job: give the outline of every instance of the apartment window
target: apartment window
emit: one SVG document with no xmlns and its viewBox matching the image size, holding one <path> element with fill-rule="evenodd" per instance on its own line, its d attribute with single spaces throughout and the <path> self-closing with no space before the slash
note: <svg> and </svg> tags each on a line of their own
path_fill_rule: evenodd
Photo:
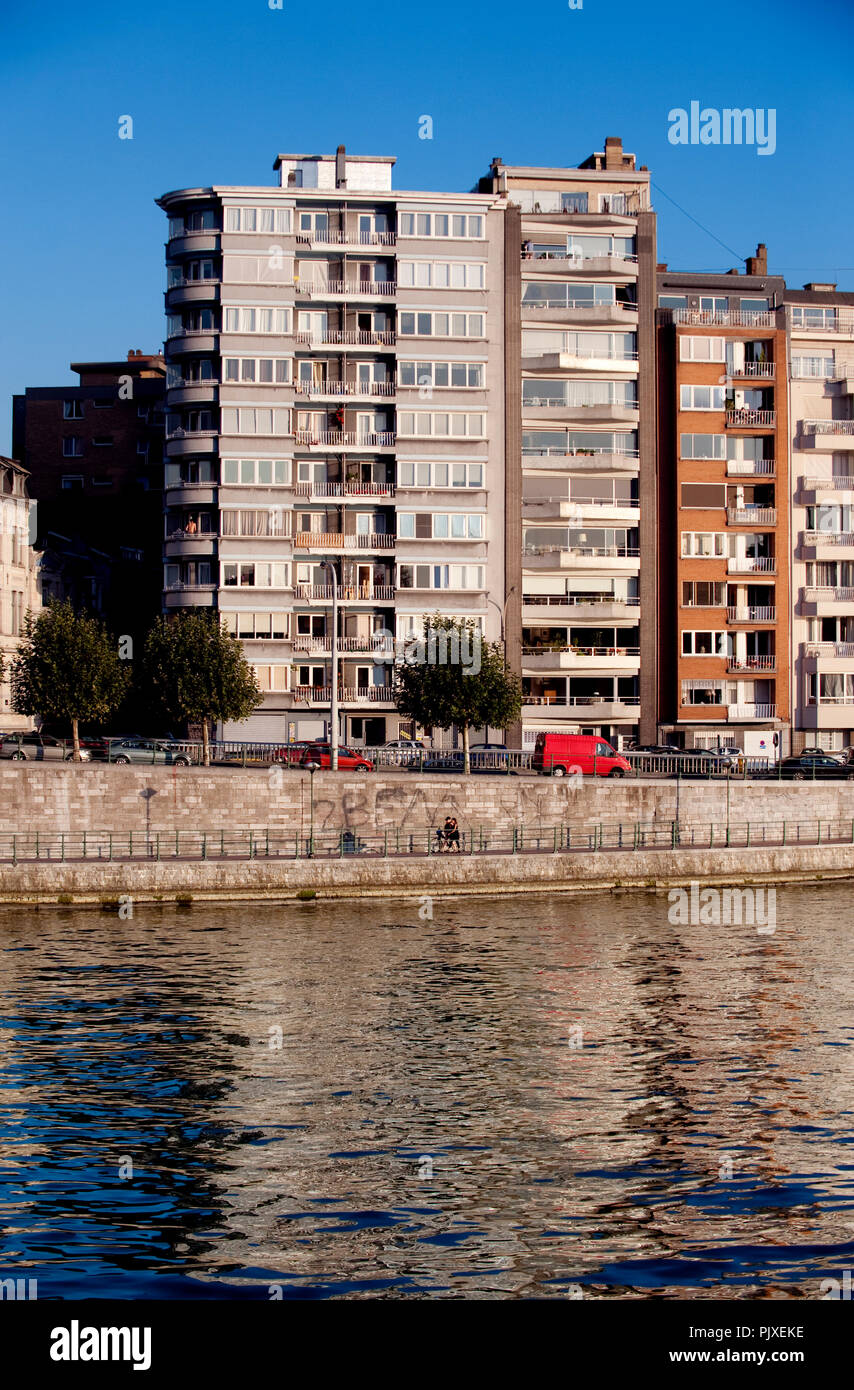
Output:
<svg viewBox="0 0 854 1390">
<path fill-rule="evenodd" d="M 402 212 L 399 216 L 399 236 L 473 238 L 482 238 L 484 221 L 481 215 L 448 214 L 420 212 Z"/>
<path fill-rule="evenodd" d="M 683 656 L 727 656 L 727 631 L 683 631 L 681 647 Z"/>
<path fill-rule="evenodd" d="M 260 612 L 251 611 L 247 612 L 223 612 L 222 619 L 227 631 L 232 635 L 243 641 L 266 640 L 283 640 L 288 639 L 290 618 L 287 612 L 270 611 Z"/>
<path fill-rule="evenodd" d="M 261 306 L 240 306 L 225 308 L 225 331 L 235 333 L 286 334 L 291 332 L 291 310 L 283 308 L 269 308 Z"/>
<path fill-rule="evenodd" d="M 289 587 L 289 564 L 280 562 L 254 561 L 231 562 L 225 561 L 221 567 L 221 583 L 223 587 L 275 588 L 280 589 Z"/>
<path fill-rule="evenodd" d="M 722 312 L 726 312 L 728 308 L 728 301 L 727 297 L 705 296 L 700 298 L 699 305 L 701 311 L 715 313 Z"/>
<path fill-rule="evenodd" d="M 217 229 L 216 214 L 213 209 L 197 211 L 186 214 L 184 220 L 184 230 L 188 232 L 209 231 Z"/>
<path fill-rule="evenodd" d="M 469 289 L 483 289 L 485 285 L 485 263 L 444 262 L 422 261 L 400 261 L 398 265 L 398 285 L 402 287 Z"/>
<path fill-rule="evenodd" d="M 290 535 L 291 511 L 278 507 L 271 507 L 260 509 L 232 508 L 223 508 L 221 512 L 221 533 L 223 537 L 233 536 L 248 537 L 282 537 Z"/>
<path fill-rule="evenodd" d="M 723 410 L 725 406 L 725 388 L 721 386 L 682 385 L 680 389 L 680 409 L 685 410 Z"/>
<path fill-rule="evenodd" d="M 681 539 L 681 553 L 683 557 L 704 558 L 725 558 L 727 554 L 726 544 L 727 538 L 726 533 L 703 533 L 683 532 Z"/>
<path fill-rule="evenodd" d="M 397 537 L 404 539 L 426 539 L 479 540 L 484 536 L 484 514 L 442 513 L 399 513 L 397 515 Z"/>
<path fill-rule="evenodd" d="M 398 587 L 406 589 L 452 589 L 456 590 L 475 589 L 483 589 L 484 566 L 475 565 L 457 565 L 426 563 L 398 565 Z"/>
<path fill-rule="evenodd" d="M 71 490 L 83 487 L 83 475 L 62 475 L 61 486 L 62 490 Z"/>
<path fill-rule="evenodd" d="M 686 680 L 682 682 L 681 701 L 682 705 L 722 705 L 728 702 L 725 697 L 726 683 L 722 681 L 700 680 Z"/>
<path fill-rule="evenodd" d="M 398 487 L 434 488 L 438 489 L 451 488 L 482 488 L 484 484 L 484 471 L 482 463 L 451 463 L 435 461 L 400 461 L 398 463 Z"/>
<path fill-rule="evenodd" d="M 725 605 L 726 598 L 724 581 L 684 581 L 682 587 L 682 605 L 686 607 L 721 607 Z"/>
<path fill-rule="evenodd" d="M 637 408 L 637 382 L 615 382 L 596 380 L 534 379 L 523 380 L 523 406 L 536 408 L 549 407 L 582 407 L 613 404 L 632 409 Z"/>
<path fill-rule="evenodd" d="M 225 231 L 230 232 L 289 234 L 292 229 L 292 209 L 241 207 L 230 207 L 225 209 Z"/>
<path fill-rule="evenodd" d="M 565 213 L 577 213 L 586 214 L 588 211 L 588 204 L 589 196 L 587 192 L 561 193 L 561 211 Z"/>
<path fill-rule="evenodd" d="M 184 280 L 189 281 L 203 281 L 215 278 L 216 273 L 213 259 L 202 259 L 200 260 L 190 260 L 184 263 Z"/>
<path fill-rule="evenodd" d="M 701 434 L 681 434 L 680 439 L 680 454 L 683 459 L 705 460 L 716 459 L 725 459 L 727 455 L 727 437 L 723 435 Z"/>
<path fill-rule="evenodd" d="M 429 386 L 439 388 L 483 388 L 485 363 L 449 362 L 420 362 L 398 361 L 398 384 L 402 386 Z"/>
<path fill-rule="evenodd" d="M 425 312 L 402 311 L 399 317 L 399 331 L 402 336 L 429 336 L 463 338 L 483 338 L 485 331 L 485 316 L 481 313 L 451 312 Z"/>
<path fill-rule="evenodd" d="M 137 443 L 136 450 L 137 454 L 147 458 L 149 451 L 149 445 L 148 441 L 140 440 Z"/>
<path fill-rule="evenodd" d="M 525 283 L 522 298 L 522 308 L 535 309 L 589 307 L 614 304 L 617 300 L 617 289 L 613 284 L 575 283 L 550 283 L 543 280 Z M 633 307 L 626 296 L 627 307 Z M 628 288 L 624 294 L 630 294 Z"/>
<path fill-rule="evenodd" d="M 223 362 L 224 378 L 225 383 L 236 383 L 285 384 L 290 381 L 290 358 L 225 358 Z"/>
<path fill-rule="evenodd" d="M 792 356 L 792 378 L 806 378 L 833 379 L 835 372 L 834 358 L 817 356 Z"/>
<path fill-rule="evenodd" d="M 266 664 L 257 665 L 253 664 L 252 668 L 262 693 L 279 692 L 288 691 L 288 667 L 283 664 L 270 665 Z"/>
<path fill-rule="evenodd" d="M 721 337 L 680 335 L 680 360 L 706 362 L 726 362 L 726 340 Z"/>
<path fill-rule="evenodd" d="M 767 312 L 770 307 L 768 298 L 760 298 L 758 299 L 742 299 L 740 307 L 742 311 L 757 312 Z"/>
<path fill-rule="evenodd" d="M 838 320 L 837 308 L 828 307 L 816 307 L 800 305 L 790 306 L 792 328 L 801 329 L 813 329 L 819 331 L 836 331 Z"/>
<path fill-rule="evenodd" d="M 82 419 L 84 414 L 83 407 L 83 402 L 79 400 L 63 400 L 63 419 Z"/>
<path fill-rule="evenodd" d="M 399 436 L 418 437 L 484 437 L 484 416 L 480 414 L 472 414 L 452 412 L 413 412 L 401 411 L 398 415 L 398 432 Z"/>
<path fill-rule="evenodd" d="M 293 257 L 284 256 L 273 247 L 267 254 L 258 256 L 238 255 L 226 255 L 225 260 L 223 278 L 228 281 L 243 284 L 271 283 L 276 284 L 291 284 L 293 277 Z"/>
<path fill-rule="evenodd" d="M 113 484 L 113 480 L 105 475 L 91 475 L 90 482 L 93 487 L 111 487 Z"/>
<path fill-rule="evenodd" d="M 522 356 L 537 356 L 548 353 L 566 353 L 585 359 L 632 361 L 637 359 L 637 336 L 634 332 L 622 333 L 565 331 L 558 329 L 530 329 L 522 331 Z"/>
<path fill-rule="evenodd" d="M 287 408 L 261 407 L 239 407 L 228 406 L 222 408 L 222 432 L 226 435 L 287 435 L 291 433 L 290 412 Z"/>
<path fill-rule="evenodd" d="M 62 442 L 62 452 L 64 457 L 79 457 L 83 455 L 83 442 L 81 438 L 76 436 L 66 436 Z"/>
<path fill-rule="evenodd" d="M 224 484 L 247 486 L 287 486 L 290 480 L 290 468 L 288 460 L 276 459 L 222 459 L 222 480 Z"/>
<path fill-rule="evenodd" d="M 687 296 L 669 295 L 659 295 L 658 302 L 659 308 L 671 309 L 675 310 L 684 309 L 688 309 Z"/>
<path fill-rule="evenodd" d="M 624 193 L 611 193 L 599 195 L 599 212 L 622 216 L 627 214 L 627 195 Z"/>
<path fill-rule="evenodd" d="M 113 445 L 114 441 L 113 436 L 93 436 L 91 441 L 93 446 L 98 447 L 109 447 Z"/>
</svg>

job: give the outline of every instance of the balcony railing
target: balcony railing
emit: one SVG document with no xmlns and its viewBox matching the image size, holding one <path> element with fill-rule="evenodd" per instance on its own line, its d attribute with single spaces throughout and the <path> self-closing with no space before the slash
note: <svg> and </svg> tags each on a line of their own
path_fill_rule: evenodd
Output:
<svg viewBox="0 0 854 1390">
<path fill-rule="evenodd" d="M 324 281 L 299 279 L 295 283 L 295 291 L 298 296 L 313 298 L 354 297 L 368 297 L 373 296 L 394 297 L 397 288 L 395 281 L 362 281 L 328 280 Z"/>
<path fill-rule="evenodd" d="M 327 430 L 313 431 L 298 429 L 295 433 L 295 441 L 297 445 L 326 447 L 338 447 L 344 445 L 354 445 L 366 448 L 376 448 L 393 447 L 395 442 L 395 433 L 390 431 L 362 433 L 354 431 Z"/>
<path fill-rule="evenodd" d="M 564 645 L 556 646 L 540 645 L 538 646 L 523 646 L 522 651 L 523 656 L 547 656 L 566 654 L 589 658 L 593 657 L 636 656 L 640 655 L 640 648 L 636 646 L 598 646 Z"/>
<path fill-rule="evenodd" d="M 690 309 L 670 309 L 672 323 L 676 325 L 730 327 L 775 327 L 776 315 L 774 311 L 751 310 L 713 311 Z"/>
<path fill-rule="evenodd" d="M 804 543 L 808 545 L 817 545 L 822 544 L 848 546 L 854 546 L 854 533 L 844 532 L 834 532 L 822 530 L 812 530 L 803 532 Z"/>
<path fill-rule="evenodd" d="M 556 542 L 550 545 L 523 546 L 522 555 L 543 555 L 555 553 L 565 553 L 576 557 L 631 558 L 640 556 L 638 547 L 618 546 L 592 547 L 582 546 L 567 546 Z"/>
<path fill-rule="evenodd" d="M 295 394 L 308 397 L 327 396 L 379 396 L 390 397 L 394 395 L 396 390 L 396 383 L 392 381 L 361 383 L 352 381 L 327 380 L 323 381 L 298 381 L 294 383 Z"/>
<path fill-rule="evenodd" d="M 776 655 L 759 655 L 757 656 L 747 656 L 743 658 L 733 657 L 727 657 L 727 672 L 739 673 L 774 672 L 776 668 Z"/>
<path fill-rule="evenodd" d="M 821 333 L 832 332 L 854 337 L 854 314 L 851 310 L 831 308 L 815 308 L 811 306 L 802 306 L 792 305 L 787 307 L 790 327 L 793 331 L 807 333 Z"/>
<path fill-rule="evenodd" d="M 847 658 L 854 657 L 854 643 L 840 642 L 811 642 L 806 644 L 806 656 L 811 657 L 820 657 L 825 656 Z"/>
<path fill-rule="evenodd" d="M 354 230 L 333 230 L 316 230 L 297 232 L 295 240 L 298 245 L 342 245 L 367 246 L 395 246 L 397 235 L 393 232 L 365 232 Z"/>
<path fill-rule="evenodd" d="M 730 556 L 727 560 L 728 569 L 734 573 L 776 573 L 776 557 L 736 556 Z"/>
<path fill-rule="evenodd" d="M 598 706 L 623 706 L 635 708 L 640 705 L 640 697 L 627 697 L 604 694 L 593 696 L 583 696 L 571 697 L 547 694 L 536 695 L 528 693 L 522 693 L 522 705 L 557 706 L 587 709 Z"/>
<path fill-rule="evenodd" d="M 743 407 L 735 409 L 728 409 L 726 413 L 726 422 L 728 426 L 742 427 L 771 426 L 776 423 L 776 410 L 769 410 L 750 407 Z"/>
<path fill-rule="evenodd" d="M 343 653 L 357 653 L 366 652 L 384 654 L 387 650 L 383 639 L 378 640 L 374 637 L 343 637 L 338 639 L 337 650 Z M 295 636 L 293 640 L 293 651 L 310 654 L 322 654 L 331 651 L 331 634 L 323 637 Z"/>
<path fill-rule="evenodd" d="M 807 477 L 802 480 L 802 488 L 807 491 L 854 491 L 854 476 L 838 476 L 830 478 Z"/>
<path fill-rule="evenodd" d="M 343 602 L 362 601 L 379 601 L 384 602 L 393 601 L 395 596 L 395 586 L 386 584 L 360 585 L 344 583 L 338 585 L 338 599 Z M 333 585 L 319 584 L 304 584 L 298 583 L 295 587 L 295 598 L 302 600 L 333 600 Z"/>
<path fill-rule="evenodd" d="M 536 606 L 581 607 L 595 605 L 610 605 L 639 606 L 640 600 L 638 596 L 622 597 L 611 594 L 601 595 L 575 595 L 523 594 L 522 601 L 523 605 Z"/>
<path fill-rule="evenodd" d="M 771 458 L 762 458 L 758 459 L 727 459 L 727 476 L 759 476 L 766 477 L 775 475 L 776 469 L 776 460 Z"/>
<path fill-rule="evenodd" d="M 777 704 L 765 703 L 743 703 L 741 704 L 732 704 L 727 706 L 728 719 L 734 721 L 775 719 L 777 715 Z"/>
<path fill-rule="evenodd" d="M 394 548 L 396 538 L 394 534 L 382 533 L 337 533 L 304 531 L 295 533 L 293 539 L 294 547 L 304 549 L 365 550 L 384 549 L 388 550 Z"/>
<path fill-rule="evenodd" d="M 755 622 L 760 623 L 776 623 L 776 606 L 736 606 L 727 608 L 727 621 L 735 623 Z"/>
<path fill-rule="evenodd" d="M 555 447 L 540 448 L 530 447 L 522 447 L 522 457 L 559 457 L 578 461 L 588 467 L 589 461 L 601 457 L 608 459 L 617 458 L 621 459 L 634 460 L 639 459 L 639 451 L 626 450 L 616 453 L 611 450 L 576 449 L 567 451 L 566 449 Z"/>
<path fill-rule="evenodd" d="M 299 344 L 309 346 L 333 345 L 370 346 L 393 345 L 396 341 L 396 330 L 381 330 L 383 331 L 326 329 L 319 332 L 299 331 L 296 335 L 296 340 Z"/>
<path fill-rule="evenodd" d="M 340 686 L 338 690 L 338 700 L 345 703 L 361 703 L 390 702 L 394 699 L 393 688 L 389 686 L 354 687 Z M 294 686 L 293 691 L 294 700 L 312 703 L 329 704 L 331 700 L 332 686 Z"/>
<path fill-rule="evenodd" d="M 588 300 L 578 301 L 565 298 L 554 298 L 556 299 L 523 301 L 521 305 L 521 312 L 523 317 L 529 313 L 548 310 L 562 310 L 573 311 L 594 309 L 629 313 L 636 314 L 638 310 L 638 303 L 618 301 L 592 303 Z"/>
<path fill-rule="evenodd" d="M 753 362 L 746 362 L 739 366 L 727 365 L 727 375 L 732 378 L 771 378 L 775 376 L 776 365 L 774 361 L 757 361 Z"/>
<path fill-rule="evenodd" d="M 801 423 L 801 433 L 806 436 L 823 434 L 840 435 L 854 435 L 854 420 L 816 420 L 804 419 Z"/>
<path fill-rule="evenodd" d="M 366 482 L 362 483 L 330 483 L 296 482 L 293 489 L 296 496 L 325 498 L 332 497 L 395 497 L 395 484 Z"/>
<path fill-rule="evenodd" d="M 776 525 L 777 519 L 777 508 L 744 506 L 746 507 L 727 507 L 727 520 L 730 525 L 740 524 L 757 525 L 761 524 Z"/>
<path fill-rule="evenodd" d="M 638 402 L 636 397 L 627 397 L 623 399 L 593 400 L 562 400 L 551 397 L 525 396 L 522 402 L 523 413 L 527 408 L 546 409 L 557 409 L 565 411 L 575 411 L 593 408 L 602 408 L 615 407 L 632 410 L 638 410 Z"/>
<path fill-rule="evenodd" d="M 854 588 L 848 587 L 820 586 L 806 586 L 804 590 L 804 598 L 806 602 L 829 602 L 854 603 Z"/>
</svg>

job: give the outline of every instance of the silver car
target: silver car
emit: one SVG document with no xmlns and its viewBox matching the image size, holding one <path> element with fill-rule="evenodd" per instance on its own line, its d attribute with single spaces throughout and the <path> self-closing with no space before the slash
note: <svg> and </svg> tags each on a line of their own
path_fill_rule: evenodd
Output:
<svg viewBox="0 0 854 1390">
<path fill-rule="evenodd" d="M 51 735 L 32 731 L 2 735 L 0 743 L 0 757 L 17 761 L 71 761 L 73 757 L 73 748 L 71 742 L 57 739 Z M 81 747 L 80 756 L 82 761 L 90 761 L 90 753 L 88 749 Z"/>
</svg>

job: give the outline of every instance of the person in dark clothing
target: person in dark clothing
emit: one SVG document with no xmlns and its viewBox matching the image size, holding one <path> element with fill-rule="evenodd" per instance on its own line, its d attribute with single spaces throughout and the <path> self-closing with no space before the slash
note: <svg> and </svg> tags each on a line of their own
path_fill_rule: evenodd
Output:
<svg viewBox="0 0 854 1390">
<path fill-rule="evenodd" d="M 460 853 L 460 834 L 456 818 L 452 816 L 448 816 L 445 820 L 442 830 L 443 835 L 447 852 Z"/>
</svg>

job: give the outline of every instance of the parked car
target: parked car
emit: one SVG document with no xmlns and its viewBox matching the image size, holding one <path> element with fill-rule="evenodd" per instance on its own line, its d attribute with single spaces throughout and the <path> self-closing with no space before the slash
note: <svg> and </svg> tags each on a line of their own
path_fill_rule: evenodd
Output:
<svg viewBox="0 0 854 1390">
<path fill-rule="evenodd" d="M 3 735 L 0 745 L 0 757 L 17 761 L 71 761 L 73 757 L 73 750 L 70 744 L 51 735 L 33 731 Z M 81 745 L 80 755 L 81 761 L 89 761 L 91 756 L 90 750 Z"/>
<path fill-rule="evenodd" d="M 484 742 L 470 745 L 470 752 L 501 751 L 508 751 L 506 744 L 500 743 Z"/>
<path fill-rule="evenodd" d="M 156 740 L 128 738 L 119 740 L 109 739 L 103 752 L 93 751 L 93 755 L 102 761 L 107 760 L 114 764 L 125 765 L 132 763 L 171 765 L 178 767 L 188 767 L 191 761 L 189 754 L 183 751 L 173 749 L 165 742 Z"/>
<path fill-rule="evenodd" d="M 837 779 L 854 781 L 854 766 L 844 763 L 827 754 L 803 754 L 799 756 L 791 756 L 782 760 L 776 768 L 769 770 L 766 775 L 769 779 L 779 777 L 801 781 L 808 780 Z"/>
<path fill-rule="evenodd" d="M 828 757 L 832 758 L 839 763 L 847 762 L 848 760 L 843 753 L 832 753 L 818 747 L 805 747 L 802 751 L 800 756 L 805 757 L 809 756 Z"/>
<path fill-rule="evenodd" d="M 347 746 L 341 745 L 338 750 L 338 770 L 355 771 L 365 773 L 374 770 L 373 762 L 357 750 Z M 323 769 L 329 769 L 331 765 L 331 745 L 327 742 L 315 742 L 307 745 L 300 760 L 300 765 L 304 767 L 308 762 L 315 762 Z"/>
<path fill-rule="evenodd" d="M 286 744 L 273 750 L 271 757 L 273 762 L 282 762 L 289 766 L 295 766 L 299 765 L 306 749 L 311 746 L 309 741 L 299 741 Z"/>
<path fill-rule="evenodd" d="M 577 769 L 583 774 L 604 777 L 622 777 L 633 772 L 630 763 L 602 738 L 591 735 L 567 735 L 551 733 L 538 733 L 532 760 L 532 768 L 542 774 L 561 777 Z"/>
<path fill-rule="evenodd" d="M 707 749 L 686 749 L 680 751 L 679 761 L 675 765 L 676 769 L 671 775 L 686 778 L 693 776 L 702 777 L 724 774 L 737 767 L 737 759 L 730 755 Z"/>
<path fill-rule="evenodd" d="M 387 742 L 377 751 L 383 755 L 379 760 L 381 765 L 394 767 L 398 766 L 402 767 L 417 766 L 427 754 L 423 740 L 399 738 Z"/>
<path fill-rule="evenodd" d="M 652 745 L 634 745 L 625 751 L 633 753 L 641 753 L 653 755 L 674 755 L 678 754 L 682 751 L 677 745 L 659 744 Z"/>
<path fill-rule="evenodd" d="M 388 741 L 382 745 L 383 749 L 392 750 L 418 750 L 424 748 L 423 740 L 406 738 L 399 738 L 397 739 Z"/>
</svg>

